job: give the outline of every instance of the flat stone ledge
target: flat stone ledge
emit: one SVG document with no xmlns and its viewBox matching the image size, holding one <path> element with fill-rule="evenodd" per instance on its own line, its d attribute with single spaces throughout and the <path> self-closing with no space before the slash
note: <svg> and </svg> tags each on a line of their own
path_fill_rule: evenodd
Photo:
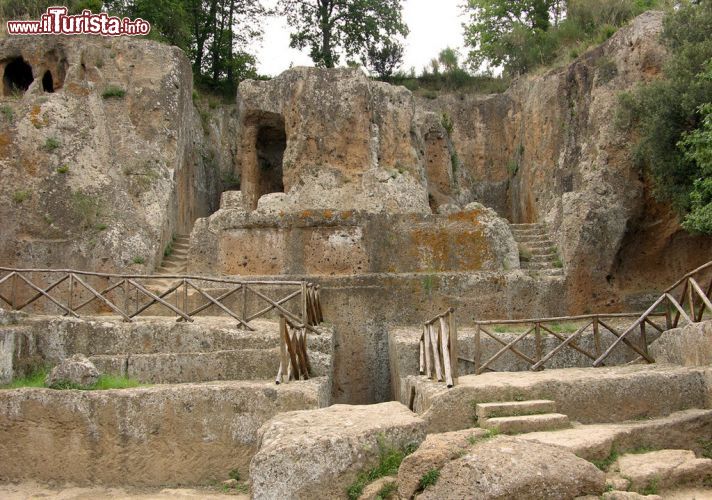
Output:
<svg viewBox="0 0 712 500">
<path fill-rule="evenodd" d="M 12 481 L 72 482 L 78 484 L 106 484 L 139 486 L 200 485 L 227 478 L 229 471 L 236 468 L 246 477 L 249 463 L 258 446 L 258 430 L 262 424 L 279 413 L 297 410 L 318 408 L 328 404 L 329 381 L 322 378 L 276 386 L 273 382 L 221 382 L 197 384 L 165 385 L 122 390 L 90 391 L 35 389 L 0 390 L 0 455 L 13 459 L 0 461 L 0 480 Z M 65 461 L 54 457 L 69 457 Z"/>
</svg>

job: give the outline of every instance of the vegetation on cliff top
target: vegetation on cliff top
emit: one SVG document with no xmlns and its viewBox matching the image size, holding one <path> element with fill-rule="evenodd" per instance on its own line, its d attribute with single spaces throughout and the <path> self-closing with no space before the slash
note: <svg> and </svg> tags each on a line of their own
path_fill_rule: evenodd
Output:
<svg viewBox="0 0 712 500">
<path fill-rule="evenodd" d="M 628 94 L 622 95 L 619 116 L 619 125 L 635 132 L 639 138 L 634 149 L 635 158 L 652 176 L 655 188 L 654 193 L 659 200 L 671 202 L 683 217 L 683 225 L 688 231 L 712 234 L 712 37 L 712 2 L 701 2 L 697 4 L 685 4 L 665 17 L 663 40 L 670 54 L 663 71 L 663 77 Z"/>
<path fill-rule="evenodd" d="M 645 11 L 666 6 L 671 0 L 526 0 L 515 2 L 504 0 L 468 0 L 465 9 L 469 16 L 469 22 L 465 24 L 465 43 L 470 48 L 469 63 L 473 70 L 478 71 L 483 67 L 496 68 L 501 67 L 505 74 L 512 76 L 528 72 L 537 67 L 575 58 L 590 46 L 601 43 L 611 36 L 629 20 Z"/>
</svg>

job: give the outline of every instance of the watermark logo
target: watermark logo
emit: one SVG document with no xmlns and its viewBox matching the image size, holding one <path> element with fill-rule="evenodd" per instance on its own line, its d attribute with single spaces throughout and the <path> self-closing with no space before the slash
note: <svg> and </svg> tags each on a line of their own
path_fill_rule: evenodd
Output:
<svg viewBox="0 0 712 500">
<path fill-rule="evenodd" d="M 7 21 L 7 32 L 11 35 L 46 35 L 50 34 L 77 35 L 124 36 L 134 36 L 147 35 L 151 29 L 150 23 L 140 18 L 134 20 L 112 16 L 104 12 L 95 14 L 88 10 L 84 10 L 81 14 L 69 15 L 67 7 L 55 6 L 47 9 L 46 13 L 42 15 L 39 21 Z"/>
</svg>

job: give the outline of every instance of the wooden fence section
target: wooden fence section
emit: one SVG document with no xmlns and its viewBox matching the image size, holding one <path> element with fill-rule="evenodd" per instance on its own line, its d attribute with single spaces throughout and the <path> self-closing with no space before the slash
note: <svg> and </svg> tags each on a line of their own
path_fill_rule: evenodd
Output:
<svg viewBox="0 0 712 500">
<path fill-rule="evenodd" d="M 572 349 L 591 360 L 591 365 L 595 367 L 603 366 L 605 361 L 617 347 L 625 347 L 637 356 L 630 363 L 642 361 L 655 363 L 648 351 L 647 327 L 652 327 L 660 333 L 679 326 L 682 320 L 687 324 L 701 321 L 712 312 L 712 261 L 690 272 L 669 288 L 643 313 L 599 314 L 534 319 L 475 321 L 474 359 L 459 358 L 474 364 L 476 374 L 494 370 L 491 366 L 505 353 L 510 352 L 528 364 L 533 371 L 544 369 L 547 362 L 566 349 Z M 482 359 L 482 338 L 484 334 L 502 346 L 497 352 L 486 360 Z M 521 326 L 523 331 L 515 332 L 517 337 L 504 339 L 496 335 L 493 330 L 507 327 L 513 325 Z M 516 346 L 529 335 L 534 337 L 535 353 L 525 353 Z M 556 331 L 555 324 L 562 322 L 577 322 L 575 331 L 565 334 Z M 558 340 L 559 344 L 549 352 L 544 352 L 543 335 L 550 335 Z M 584 347 L 579 343 L 583 332 L 592 332 L 594 345 L 593 350 Z M 612 334 L 615 340 L 603 351 L 601 340 L 604 332 Z M 634 320 L 625 329 L 612 326 L 613 320 L 628 319 Z M 632 332 L 640 332 L 637 343 L 632 337 Z"/>
<path fill-rule="evenodd" d="M 515 320 L 475 321 L 474 350 L 474 360 L 460 358 L 475 364 L 475 374 L 480 374 L 486 371 L 495 371 L 491 366 L 508 351 L 512 353 L 529 365 L 532 371 L 543 369 L 546 363 L 565 349 L 571 349 L 594 361 L 602 354 L 602 333 L 606 331 L 613 335 L 618 343 L 621 339 L 622 333 L 612 325 L 612 320 L 625 319 L 638 319 L 639 313 L 630 314 L 603 314 Z M 647 351 L 647 341 L 641 341 L 639 344 L 627 338 L 622 338 L 624 345 L 648 362 L 654 362 Z M 482 335 L 492 339 L 503 347 L 486 360 L 482 360 Z M 646 339 L 646 325 L 650 326 L 662 333 L 663 328 L 652 320 L 655 316 L 663 318 L 664 314 L 650 314 L 643 323 L 634 322 L 635 326 L 640 328 L 641 338 Z M 515 326 L 523 328 L 514 339 L 503 339 L 495 334 L 493 330 Z M 592 331 L 594 344 L 593 352 L 582 346 L 577 342 L 585 331 Z M 516 346 L 528 336 L 534 336 L 535 353 L 525 353 Z M 543 335 L 549 335 L 561 342 L 549 352 L 544 352 Z M 557 326 L 563 322 L 577 322 L 574 332 L 567 333 L 557 332 Z M 624 331 L 630 333 L 633 329 L 629 327 Z"/>
<path fill-rule="evenodd" d="M 276 384 L 280 384 L 286 380 L 287 383 L 292 380 L 308 380 L 311 369 L 308 356 L 307 345 L 307 336 L 305 328 L 296 327 L 283 316 L 280 319 L 280 363 L 276 380 Z"/>
<path fill-rule="evenodd" d="M 660 296 L 626 331 L 622 332 L 610 347 L 594 361 L 593 366 L 601 366 L 616 346 L 623 342 L 627 342 L 627 336 L 638 326 L 643 327 L 650 317 L 655 314 L 655 310 L 663 309 L 666 320 L 667 329 L 680 327 L 680 319 L 684 320 L 686 324 L 701 322 L 706 312 L 712 313 L 712 260 L 687 274 L 666 290 Z M 640 354 L 649 362 L 654 361 Z M 678 298 L 674 297 L 679 292 Z"/>
<path fill-rule="evenodd" d="M 457 333 L 453 307 L 445 312 L 428 321 L 423 324 L 423 333 L 420 339 L 420 375 L 424 374 L 429 378 L 436 378 L 438 382 L 444 381 L 449 389 L 456 385 L 458 374 L 458 360 Z"/>
<path fill-rule="evenodd" d="M 305 281 L 255 281 L 193 276 L 154 276 L 96 273 L 71 270 L 37 269 L 17 269 L 0 267 L 0 306 L 4 301 L 12 310 L 19 311 L 43 300 L 65 316 L 79 317 L 92 304 L 103 313 L 114 314 L 129 322 L 140 315 L 170 314 L 180 321 L 192 322 L 194 317 L 214 312 L 230 316 L 243 328 L 253 330 L 249 322 L 274 312 L 289 320 L 296 327 L 319 333 L 314 327 L 323 321 L 319 286 Z M 259 310 L 249 311 L 248 300 L 259 304 Z M 193 295 L 198 304 L 191 304 L 189 294 Z M 277 291 L 280 296 L 276 299 L 268 295 Z"/>
</svg>

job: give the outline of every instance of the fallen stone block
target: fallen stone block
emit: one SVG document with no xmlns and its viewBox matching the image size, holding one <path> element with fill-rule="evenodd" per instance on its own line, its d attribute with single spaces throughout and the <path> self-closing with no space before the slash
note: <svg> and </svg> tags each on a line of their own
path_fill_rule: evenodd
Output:
<svg viewBox="0 0 712 500">
<path fill-rule="evenodd" d="M 373 405 L 363 406 L 337 405 L 318 410 L 289 412 L 277 416 L 262 426 L 259 432 L 261 446 L 249 465 L 253 499 L 328 499 L 345 497 L 348 486 L 356 480 L 359 474 L 377 465 L 383 450 L 389 448 L 403 450 L 421 443 L 425 438 L 425 422 L 399 403 L 390 402 Z"/>
<path fill-rule="evenodd" d="M 429 487 L 416 498 L 424 500 L 451 498 L 503 499 L 522 498 L 532 499 L 573 498 L 586 495 L 601 495 L 605 488 L 605 474 L 590 463 L 561 448 L 533 443 L 515 437 L 499 436 L 479 442 L 464 456 L 448 463 L 441 470 L 436 484 Z"/>
</svg>

